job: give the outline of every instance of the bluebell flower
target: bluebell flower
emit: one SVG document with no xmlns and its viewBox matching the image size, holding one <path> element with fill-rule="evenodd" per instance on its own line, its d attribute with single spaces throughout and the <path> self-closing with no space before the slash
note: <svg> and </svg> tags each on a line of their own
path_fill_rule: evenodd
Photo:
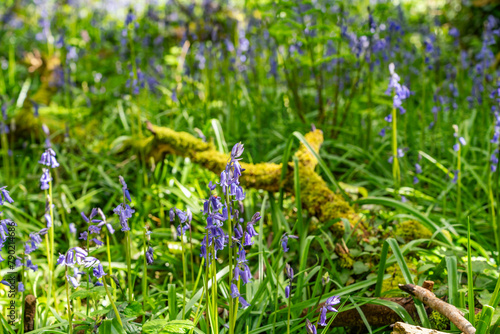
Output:
<svg viewBox="0 0 500 334">
<path fill-rule="evenodd" d="M 98 279 L 99 279 L 107 274 L 104 272 L 103 267 L 101 263 L 99 263 L 93 270 L 93 275 Z"/>
<path fill-rule="evenodd" d="M 389 70 L 391 75 L 388 87 L 385 94 L 390 95 L 393 91 L 393 107 L 400 110 L 401 114 L 405 113 L 405 109 L 402 106 L 402 102 L 410 96 L 410 92 L 407 87 L 399 83 L 400 79 L 398 75 L 395 71 L 395 67 L 392 62 L 389 66 Z M 392 115 L 386 117 L 386 121 L 392 122 Z"/>
<path fill-rule="evenodd" d="M 49 188 L 49 184 L 52 180 L 52 178 L 48 169 L 44 168 L 43 169 L 43 170 L 41 178 L 40 177 L 41 190 L 48 190 Z"/>
<path fill-rule="evenodd" d="M 80 238 L 80 240 L 84 240 L 86 241 L 88 237 L 88 233 L 89 232 L 85 231 L 81 233 L 80 234 L 79 240 Z"/>
<path fill-rule="evenodd" d="M 89 233 L 92 234 L 99 234 L 101 232 L 101 228 L 99 226 L 95 225 L 90 225 L 88 229 Z"/>
<path fill-rule="evenodd" d="M 281 240 L 281 244 L 284 252 L 288 252 L 289 251 L 288 244 L 288 238 L 297 239 L 298 239 L 298 236 L 291 235 L 287 235 L 287 233 L 286 233 L 282 236 Z"/>
<path fill-rule="evenodd" d="M 122 227 L 121 231 L 129 231 L 130 229 L 129 225 L 128 224 L 128 219 L 130 219 L 135 211 L 135 210 L 131 209 L 129 205 L 124 203 L 120 203 L 113 211 L 114 213 L 119 216 L 120 223 Z"/>
<path fill-rule="evenodd" d="M 29 241 L 25 243 L 25 254 L 29 254 L 37 249 L 41 243 L 42 242 L 41 235 L 45 235 L 47 233 L 47 229 L 46 228 L 41 230 L 38 232 L 32 233 L 28 236 L 30 237 Z"/>
<path fill-rule="evenodd" d="M 422 172 L 422 168 L 417 162 L 415 165 L 415 169 L 417 174 L 421 174 Z"/>
<path fill-rule="evenodd" d="M 4 203 L 5 201 L 11 204 L 15 201 L 10 197 L 9 192 L 6 188 L 6 186 L 0 188 L 0 205 L 4 205 Z"/>
<path fill-rule="evenodd" d="M 245 308 L 251 305 L 241 296 L 239 296 L 239 301 L 242 307 L 243 308 Z"/>
<path fill-rule="evenodd" d="M 317 334 L 317 330 L 315 326 L 311 323 L 309 319 L 306 319 L 306 326 L 307 334 Z"/>
<path fill-rule="evenodd" d="M 238 222 L 234 228 L 234 238 L 239 239 L 240 239 L 244 236 L 242 227 Z"/>
<path fill-rule="evenodd" d="M 247 231 L 250 236 L 251 237 L 258 236 L 258 234 L 255 230 L 254 228 L 254 224 L 253 221 L 247 223 Z"/>
<path fill-rule="evenodd" d="M 1 280 L 0 283 L 6 286 L 11 287 L 11 283 L 9 283 L 9 282 L 5 280 Z"/>
<path fill-rule="evenodd" d="M 70 233 L 75 234 L 77 233 L 77 231 L 76 227 L 74 223 L 70 223 L 69 226 Z"/>
<path fill-rule="evenodd" d="M 66 265 L 66 256 L 63 254 L 59 254 L 58 260 L 57 260 L 56 264 L 59 265 Z"/>
<path fill-rule="evenodd" d="M 288 299 L 290 295 L 290 285 L 287 285 L 285 288 L 285 297 Z"/>
<path fill-rule="evenodd" d="M 153 253 L 154 253 L 152 246 L 151 248 L 150 246 L 146 252 L 146 256 L 147 264 L 152 264 L 154 261 Z"/>
<path fill-rule="evenodd" d="M 22 282 L 18 282 L 18 292 L 24 292 L 25 290 L 24 284 Z"/>
<path fill-rule="evenodd" d="M 490 158 L 491 166 L 491 172 L 496 172 L 499 160 L 498 157 L 499 150 L 497 149 L 495 150 L 494 150 Z"/>
<path fill-rule="evenodd" d="M 80 286 L 79 282 L 75 279 L 77 278 L 67 275 L 66 277 L 68 281 L 74 289 L 75 289 Z"/>
<path fill-rule="evenodd" d="M 318 323 L 318 325 L 323 326 L 327 326 L 326 321 L 327 308 L 326 307 L 322 307 L 320 311 L 320 319 Z"/>
<path fill-rule="evenodd" d="M 36 272 L 38 269 L 38 265 L 33 264 L 31 260 L 32 259 L 27 259 L 26 262 L 26 267 L 30 269 L 34 272 Z"/>
<path fill-rule="evenodd" d="M 125 197 L 130 203 L 131 201 L 131 199 L 127 184 L 122 176 L 119 176 L 119 180 L 122 186 L 122 190 Z"/>
<path fill-rule="evenodd" d="M 39 162 L 40 164 L 45 165 L 49 167 L 54 168 L 59 167 L 59 164 L 56 159 L 56 155 L 55 151 L 51 148 L 47 148 L 49 149 L 46 149 L 44 153 L 43 152 Z"/>
<path fill-rule="evenodd" d="M 93 241 L 96 245 L 98 247 L 105 245 L 104 244 L 103 242 L 95 238 L 94 238 L 90 241 Z"/>
<path fill-rule="evenodd" d="M 231 285 L 231 297 L 234 298 L 240 297 L 240 295 L 239 291 L 237 287 L 233 282 Z"/>
<path fill-rule="evenodd" d="M 243 246 L 250 246 L 254 244 L 252 240 L 252 238 L 250 234 L 246 232 L 244 234 L 244 241 Z"/>
<path fill-rule="evenodd" d="M 335 305 L 339 304 L 341 301 L 340 296 L 333 296 L 331 297 L 330 297 L 326 300 L 325 305 L 326 309 L 331 312 L 338 312 L 338 310 L 332 307 Z"/>
<path fill-rule="evenodd" d="M 46 221 L 47 228 L 50 228 L 52 225 L 52 220 L 50 214 L 46 213 L 44 216 L 44 217 Z"/>
</svg>

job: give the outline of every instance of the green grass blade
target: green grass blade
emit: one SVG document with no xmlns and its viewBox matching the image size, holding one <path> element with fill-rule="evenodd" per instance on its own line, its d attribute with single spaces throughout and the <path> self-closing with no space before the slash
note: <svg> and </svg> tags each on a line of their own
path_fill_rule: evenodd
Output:
<svg viewBox="0 0 500 334">
<path fill-rule="evenodd" d="M 384 242 L 383 245 L 381 255 L 378 272 L 377 277 L 377 281 L 375 290 L 374 295 L 376 297 L 380 297 L 385 271 L 386 262 L 388 254 L 388 250 L 389 246 L 388 243 Z"/>
<path fill-rule="evenodd" d="M 398 244 L 396 240 L 392 238 L 390 238 L 385 241 L 388 243 L 392 250 L 404 277 L 407 284 L 414 284 L 411 274 L 407 266 Z M 422 302 L 417 299 L 414 299 L 416 309 L 423 326 L 427 328 L 431 328 L 431 326 L 424 306 Z"/>
<path fill-rule="evenodd" d="M 318 161 L 318 163 L 321 168 L 327 177 L 327 178 L 334 186 L 343 196 L 346 200 L 350 202 L 350 198 L 349 197 L 345 192 L 339 185 L 337 181 L 329 169 L 324 161 L 317 152 L 314 151 L 314 150 L 304 137 L 300 132 L 294 131 L 293 135 L 298 138 L 303 145 L 311 152 Z"/>
<path fill-rule="evenodd" d="M 471 259 L 472 255 L 471 251 L 470 232 L 470 220 L 468 217 L 468 226 L 467 237 L 468 241 L 467 248 L 467 259 L 468 263 L 467 270 L 468 290 L 468 294 L 469 322 L 475 327 L 475 308 L 474 293 L 473 278 L 472 261 Z"/>
<path fill-rule="evenodd" d="M 411 214 L 421 223 L 433 233 L 438 232 L 437 236 L 439 240 L 440 240 L 446 243 L 450 246 L 454 246 L 451 241 L 442 231 L 441 228 L 426 216 L 417 210 L 406 204 L 402 202 L 393 199 L 380 197 L 368 197 L 362 198 L 355 202 L 360 205 L 369 204 L 383 205 L 407 211 Z"/>
<path fill-rule="evenodd" d="M 495 309 L 489 305 L 483 305 L 482 311 L 476 327 L 476 334 L 485 334 L 488 332 Z"/>
<path fill-rule="evenodd" d="M 226 143 L 223 132 L 222 127 L 218 119 L 212 119 L 211 122 L 214 132 L 216 139 L 218 150 L 223 153 L 227 153 L 228 151 L 227 143 Z"/>
</svg>

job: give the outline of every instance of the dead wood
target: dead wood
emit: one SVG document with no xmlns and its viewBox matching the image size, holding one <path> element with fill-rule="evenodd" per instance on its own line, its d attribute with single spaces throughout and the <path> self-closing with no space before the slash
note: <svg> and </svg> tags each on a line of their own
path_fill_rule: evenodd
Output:
<svg viewBox="0 0 500 334">
<path fill-rule="evenodd" d="M 394 325 L 392 334 L 446 334 L 446 333 L 439 331 L 431 329 L 423 328 L 419 326 L 416 326 L 408 324 L 402 322 L 398 322 Z"/>
<path fill-rule="evenodd" d="M 147 122 L 147 127 L 152 136 L 141 141 L 135 141 L 130 144 L 136 146 L 156 161 L 162 161 L 165 154 L 172 154 L 189 158 L 192 162 L 200 165 L 216 174 L 225 169 L 229 156 L 218 151 L 212 143 L 205 142 L 188 133 L 175 131 L 169 128 L 157 126 Z M 319 222 L 325 223 L 336 218 L 347 218 L 353 225 L 361 218 L 340 194 L 335 193 L 315 170 L 318 162 L 314 155 L 301 143 L 299 148 L 295 155 L 299 161 L 299 179 L 301 190 L 301 197 L 304 207 L 312 215 L 316 216 Z M 241 166 L 245 170 L 240 179 L 244 186 L 275 192 L 279 191 L 282 186 L 285 192 L 294 193 L 294 166 L 292 162 L 287 165 L 285 179 L 281 183 L 282 164 L 268 163 L 260 163 L 254 164 L 241 162 Z M 324 139 L 322 131 L 317 129 L 306 134 L 305 138 L 315 152 L 319 152 Z M 341 236 L 344 232 L 344 222 L 336 222 L 329 229 L 337 236 Z M 310 229 L 316 229 L 318 224 L 311 224 Z"/>
<path fill-rule="evenodd" d="M 28 294 L 25 299 L 25 303 L 24 308 L 25 306 L 24 319 L 24 332 L 29 332 L 34 330 L 34 323 L 36 311 L 36 298 L 34 295 Z"/>
<path fill-rule="evenodd" d="M 461 331 L 466 334 L 473 334 L 477 331 L 468 320 L 463 317 L 463 313 L 456 307 L 443 301 L 435 296 L 435 294 L 428 290 L 418 286 L 411 284 L 405 284 L 407 285 L 400 284 L 399 287 L 402 291 L 404 291 L 417 298 L 421 301 L 426 305 L 445 316 Z"/>
<path fill-rule="evenodd" d="M 380 327 L 390 325 L 402 321 L 398 314 L 390 308 L 386 306 L 375 304 L 365 304 L 358 307 L 361 309 L 370 325 L 376 327 Z M 365 327 L 364 323 L 356 308 L 355 308 L 338 313 L 332 324 L 335 327 Z M 410 315 L 415 320 L 419 319 L 417 311 L 412 297 L 397 297 L 395 298 L 379 298 L 376 300 L 384 300 L 396 303 L 403 307 Z M 429 308 L 425 308 L 429 315 L 432 310 Z"/>
</svg>

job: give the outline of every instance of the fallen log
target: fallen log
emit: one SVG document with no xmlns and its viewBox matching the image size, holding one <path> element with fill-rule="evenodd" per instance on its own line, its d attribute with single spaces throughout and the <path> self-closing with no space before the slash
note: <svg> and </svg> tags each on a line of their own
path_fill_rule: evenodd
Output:
<svg viewBox="0 0 500 334">
<path fill-rule="evenodd" d="M 318 217 L 318 222 L 322 224 L 337 218 L 346 218 L 353 224 L 358 221 L 359 217 L 354 210 L 342 196 L 333 192 L 322 178 L 315 171 L 318 162 L 314 156 L 302 143 L 295 155 L 299 161 L 299 172 L 301 192 L 301 197 L 304 207 L 312 215 Z M 172 154 L 188 158 L 193 162 L 200 165 L 217 174 L 224 170 L 229 156 L 218 151 L 212 143 L 207 143 L 186 132 L 178 132 L 166 127 L 161 127 L 148 123 L 147 127 L 153 135 L 136 144 L 141 146 L 148 156 L 152 157 L 159 162 L 165 154 Z M 245 186 L 275 192 L 279 191 L 281 185 L 286 192 L 294 193 L 293 184 L 294 167 L 292 163 L 288 163 L 286 175 L 282 183 L 280 183 L 282 168 L 282 164 L 268 163 L 251 164 L 247 163 L 240 163 L 245 170 L 240 179 Z M 313 149 L 318 153 L 323 140 L 323 134 L 321 130 L 317 129 L 304 136 Z M 329 229 L 337 236 L 341 236 L 344 232 L 344 226 L 343 222 L 337 222 Z M 318 226 L 310 226 L 312 230 Z"/>
<path fill-rule="evenodd" d="M 401 322 L 397 322 L 394 326 L 391 334 L 447 334 L 447 333 L 431 329 L 423 328 L 419 326 L 416 326 L 408 324 Z"/>
<path fill-rule="evenodd" d="M 37 301 L 35 296 L 30 294 L 28 294 L 25 299 L 24 304 L 25 302 L 24 309 L 24 333 L 28 332 L 33 331 L 35 326 L 34 323 L 36 311 L 36 303 Z"/>
<path fill-rule="evenodd" d="M 440 313 L 445 316 L 461 331 L 466 334 L 472 334 L 476 333 L 476 329 L 472 325 L 463 315 L 463 314 L 459 309 L 452 305 L 447 303 L 440 299 L 435 296 L 435 294 L 428 290 L 418 286 L 411 284 L 400 284 L 399 287 L 401 290 L 406 292 L 415 297 L 434 310 Z"/>
</svg>

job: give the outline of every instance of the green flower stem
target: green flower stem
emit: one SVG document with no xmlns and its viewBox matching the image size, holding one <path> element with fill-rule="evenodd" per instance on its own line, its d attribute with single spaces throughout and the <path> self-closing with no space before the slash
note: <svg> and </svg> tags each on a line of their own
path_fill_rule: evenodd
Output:
<svg viewBox="0 0 500 334">
<path fill-rule="evenodd" d="M 89 315 L 90 301 L 88 297 L 87 296 L 86 308 L 86 312 L 87 318 Z M 87 251 L 90 256 L 90 235 L 87 235 Z M 87 290 L 90 290 L 90 270 L 87 271 L 88 276 L 87 285 Z"/>
<path fill-rule="evenodd" d="M 208 231 L 207 229 L 205 236 L 206 243 L 205 270 L 205 274 L 204 285 L 206 301 L 206 314 L 207 330 L 207 334 L 210 334 L 211 321 L 209 296 L 208 285 L 208 280 L 210 276 L 209 270 L 208 253 Z"/>
<path fill-rule="evenodd" d="M 183 320 L 185 316 L 186 294 L 186 273 L 187 269 L 185 256 L 183 231 L 182 226 L 181 227 L 181 233 L 180 237 L 181 241 L 182 260 L 183 272 L 183 293 L 182 310 L 183 308 L 182 315 Z"/>
<path fill-rule="evenodd" d="M 111 259 L 110 248 L 109 233 L 107 229 L 106 230 L 106 241 L 107 253 L 109 268 L 109 274 L 111 277 L 112 273 L 112 268 Z M 113 297 L 115 301 L 116 299 L 116 288 L 115 283 L 113 279 L 111 279 L 110 282 L 113 289 Z"/>
<path fill-rule="evenodd" d="M 231 286 L 233 279 L 233 261 L 232 234 L 233 228 L 231 216 L 231 211 L 229 189 L 227 189 L 226 194 L 226 206 L 228 213 L 228 228 L 229 250 L 229 286 Z M 229 297 L 229 334 L 234 334 L 234 317 L 233 302 L 233 298 Z"/>
<path fill-rule="evenodd" d="M 147 259 L 146 255 L 147 251 L 147 241 L 146 230 L 145 228 L 143 235 L 144 252 L 143 271 L 143 275 L 142 279 L 143 287 L 142 285 L 143 291 L 143 309 L 145 312 L 148 297 L 147 282 L 148 275 L 147 274 Z M 143 320 L 142 323 L 144 324 L 146 316 L 143 316 Z"/>
<path fill-rule="evenodd" d="M 392 136 L 393 170 L 393 176 L 396 190 L 397 189 L 399 188 L 400 180 L 400 170 L 398 156 L 397 132 L 397 113 L 396 108 L 392 108 Z"/>
<path fill-rule="evenodd" d="M 50 264 L 49 269 L 50 271 L 51 289 L 55 289 L 56 284 L 55 280 L 54 269 L 54 241 L 54 232 L 55 226 L 53 206 L 53 196 L 52 198 L 53 193 L 52 180 L 49 183 L 49 212 L 52 224 L 48 231 L 50 242 Z M 57 298 L 54 298 L 54 303 L 56 311 L 58 304 Z M 50 292 L 55 296 L 55 290 Z"/>
<path fill-rule="evenodd" d="M 461 150 L 461 144 L 457 153 L 457 195 L 456 212 L 456 216 L 457 222 L 460 222 L 461 208 Z"/>
<path fill-rule="evenodd" d="M 218 310 L 217 295 L 217 291 L 216 270 L 216 261 L 215 258 L 212 262 L 211 266 L 212 272 L 212 311 L 214 327 L 217 332 L 218 332 Z M 213 245 L 211 249 L 212 250 L 212 254 L 215 254 L 215 245 Z"/>
<path fill-rule="evenodd" d="M 68 318 L 69 330 L 69 334 L 73 334 L 72 315 L 71 309 L 70 294 L 69 285 L 68 281 L 66 277 L 68 274 L 68 267 L 66 264 L 65 269 L 65 282 L 67 301 L 67 306 Z"/>
<path fill-rule="evenodd" d="M 131 272 L 131 244 L 130 231 L 126 231 L 125 233 L 126 235 L 125 239 L 126 249 L 127 273 L 128 285 L 128 301 L 131 302 L 133 297 L 132 283 Z"/>
<path fill-rule="evenodd" d="M 291 310 L 291 298 L 288 298 L 288 309 L 287 326 L 287 334 L 290 334 L 290 326 Z"/>
<path fill-rule="evenodd" d="M 122 328 L 123 328 L 123 324 L 119 313 L 117 308 L 109 291 L 105 277 L 105 276 L 102 277 L 103 281 L 103 284 L 105 288 L 107 295 L 110 301 L 115 314 L 117 320 Z"/>
</svg>

